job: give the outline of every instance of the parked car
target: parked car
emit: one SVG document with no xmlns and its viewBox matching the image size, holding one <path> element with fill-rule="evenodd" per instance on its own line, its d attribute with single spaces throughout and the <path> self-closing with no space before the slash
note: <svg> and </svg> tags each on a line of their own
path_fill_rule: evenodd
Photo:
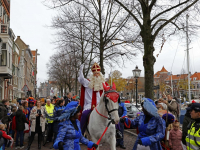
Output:
<svg viewBox="0 0 200 150">
<path fill-rule="evenodd" d="M 130 103 L 125 103 L 125 107 L 127 108 L 127 114 L 128 118 L 129 118 L 133 119 L 137 117 L 137 113 L 142 112 L 132 104 Z"/>
<path fill-rule="evenodd" d="M 136 104 L 134 102 L 133 104 L 134 106 L 139 109 L 141 112 L 142 110 L 141 104 L 137 104 L 137 106 L 137 107 L 136 106 Z"/>
</svg>

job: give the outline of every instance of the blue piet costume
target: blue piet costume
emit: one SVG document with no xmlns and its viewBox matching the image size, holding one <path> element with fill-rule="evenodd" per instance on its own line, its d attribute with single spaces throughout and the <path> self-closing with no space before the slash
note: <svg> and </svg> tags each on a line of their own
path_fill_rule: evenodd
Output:
<svg viewBox="0 0 200 150">
<path fill-rule="evenodd" d="M 141 145 L 145 146 L 149 146 L 150 150 L 162 150 L 162 148 L 160 142 L 165 136 L 165 130 L 166 126 L 165 125 L 165 121 L 161 118 L 157 112 L 157 109 L 155 104 L 152 100 L 148 98 L 144 98 L 143 104 L 143 108 L 149 113 L 149 116 L 147 116 L 143 113 L 141 113 L 141 115 L 135 119 L 131 121 L 131 127 L 138 127 L 139 131 L 139 133 L 137 139 L 133 148 L 133 150 L 137 150 L 138 143 L 142 143 Z M 145 118 L 150 116 L 150 119 L 145 124 Z M 128 122 L 126 119 L 126 123 L 128 124 Z"/>
<path fill-rule="evenodd" d="M 68 103 L 64 110 L 63 111 L 62 115 L 57 119 L 61 120 L 66 119 L 66 121 L 60 123 L 59 125 L 59 129 L 58 134 L 53 146 L 56 149 L 60 148 L 59 147 L 59 142 L 63 142 L 64 143 L 63 148 L 65 150 L 80 150 L 80 147 L 79 142 L 83 143 L 83 144 L 87 145 L 88 148 L 92 148 L 92 147 L 94 143 L 90 141 L 83 136 L 81 132 L 80 123 L 78 119 L 75 120 L 75 122 L 73 122 L 70 120 L 70 116 L 72 116 L 76 114 L 79 105 L 77 101 L 73 101 L 69 103 Z M 78 128 L 76 130 L 73 123 L 75 123 L 76 124 Z"/>
<path fill-rule="evenodd" d="M 122 135 L 122 138 L 117 139 L 117 141 L 116 145 L 119 146 L 126 148 L 124 146 L 123 136 L 124 138 L 123 134 L 124 130 L 124 123 L 123 122 L 119 122 L 116 126 L 116 129 L 120 131 Z M 127 110 L 124 103 L 119 103 L 118 113 L 119 117 L 125 117 L 127 114 Z"/>
<path fill-rule="evenodd" d="M 53 117 L 55 117 L 51 120 L 54 120 L 54 124 L 53 129 L 54 133 L 57 135 L 59 127 L 58 129 L 58 126 L 59 122 L 60 124 L 60 120 L 58 120 L 58 117 L 61 116 L 62 113 L 65 108 L 65 106 L 55 106 L 54 108 Z"/>
</svg>

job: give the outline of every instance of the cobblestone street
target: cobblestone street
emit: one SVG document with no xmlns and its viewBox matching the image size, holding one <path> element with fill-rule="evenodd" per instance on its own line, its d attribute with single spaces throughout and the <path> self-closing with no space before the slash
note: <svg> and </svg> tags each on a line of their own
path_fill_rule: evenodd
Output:
<svg viewBox="0 0 200 150">
<path fill-rule="evenodd" d="M 136 139 L 136 136 L 132 135 L 128 133 L 124 132 L 124 145 L 126 146 L 126 150 L 132 150 L 134 144 Z M 36 133 L 36 135 L 34 141 L 31 146 L 31 149 L 29 150 L 38 150 L 38 145 L 37 140 L 38 138 Z M 44 150 L 50 150 L 50 148 L 52 145 L 52 143 L 47 143 L 44 148 L 44 146 L 43 145 L 41 149 Z M 110 150 L 109 145 L 105 144 L 104 143 L 101 147 L 100 145 L 100 150 Z M 24 150 L 27 147 L 28 143 L 27 133 L 25 136 L 25 141 L 24 146 L 25 144 Z M 87 150 L 87 147 L 85 145 L 81 145 L 81 150 Z M 11 150 L 15 149 L 15 145 L 13 145 L 13 148 L 8 148 L 5 150 Z M 117 147 L 117 150 L 121 150 L 121 148 Z"/>
</svg>

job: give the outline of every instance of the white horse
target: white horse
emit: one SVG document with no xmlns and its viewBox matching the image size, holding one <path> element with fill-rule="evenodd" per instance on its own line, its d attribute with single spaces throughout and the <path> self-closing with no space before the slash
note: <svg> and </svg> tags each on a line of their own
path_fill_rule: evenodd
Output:
<svg viewBox="0 0 200 150">
<path fill-rule="evenodd" d="M 101 140 L 101 144 L 102 143 L 104 142 L 109 144 L 111 150 L 116 150 L 116 134 L 115 124 L 119 123 L 119 119 L 118 112 L 119 105 L 118 101 L 119 95 L 116 91 L 116 87 L 114 83 L 113 84 L 112 88 L 104 86 L 103 84 L 104 90 L 104 92 L 101 97 L 100 100 L 99 104 L 96 107 L 91 113 L 89 121 L 88 130 L 93 142 L 97 142 L 103 133 L 108 124 L 110 120 L 108 118 L 113 119 L 115 123 L 110 125 L 107 131 Z M 99 150 L 99 146 L 98 149 L 96 150 Z"/>
</svg>

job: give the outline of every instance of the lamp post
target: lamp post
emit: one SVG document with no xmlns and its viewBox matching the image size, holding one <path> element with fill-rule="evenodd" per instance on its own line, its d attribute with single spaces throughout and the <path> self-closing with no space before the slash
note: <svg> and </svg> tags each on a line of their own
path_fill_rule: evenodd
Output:
<svg viewBox="0 0 200 150">
<path fill-rule="evenodd" d="M 137 65 L 133 71 L 132 69 L 133 75 L 134 79 L 135 77 L 136 89 L 136 108 L 137 106 L 137 93 L 138 95 L 137 87 L 138 79 L 140 76 L 141 70 L 137 68 L 139 67 Z"/>
</svg>

